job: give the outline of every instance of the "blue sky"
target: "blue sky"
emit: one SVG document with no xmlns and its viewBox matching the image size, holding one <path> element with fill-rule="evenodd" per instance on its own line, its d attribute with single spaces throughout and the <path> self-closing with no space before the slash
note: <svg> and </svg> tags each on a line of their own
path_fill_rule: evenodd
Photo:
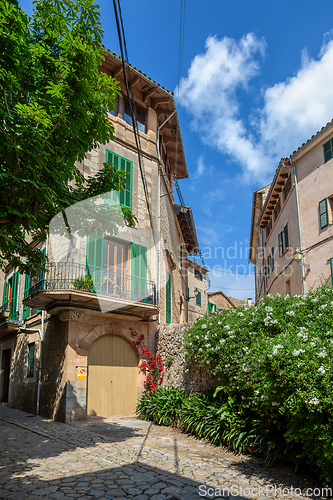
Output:
<svg viewBox="0 0 333 500">
<path fill-rule="evenodd" d="M 203 3 L 196 0 L 187 0 L 185 14 L 184 49 L 181 86 L 178 93 L 180 0 L 170 0 L 166 2 L 127 0 L 121 4 L 130 62 L 166 88 L 180 95 L 178 110 L 190 178 L 179 182 L 185 201 L 193 210 L 200 244 L 204 252 L 206 265 L 217 270 L 211 273 L 212 290 L 223 289 L 227 295 L 243 298 L 254 297 L 254 276 L 233 274 L 233 272 L 252 273 L 246 250 L 249 241 L 253 191 L 269 182 L 281 157 L 287 156 L 332 118 L 333 100 L 333 3 L 326 1 L 292 0 L 279 2 L 234 0 L 209 0 Z M 101 0 L 101 19 L 105 31 L 104 44 L 109 50 L 119 53 L 113 9 L 111 0 Z M 30 14 L 31 0 L 23 0 L 20 5 Z"/>
</svg>

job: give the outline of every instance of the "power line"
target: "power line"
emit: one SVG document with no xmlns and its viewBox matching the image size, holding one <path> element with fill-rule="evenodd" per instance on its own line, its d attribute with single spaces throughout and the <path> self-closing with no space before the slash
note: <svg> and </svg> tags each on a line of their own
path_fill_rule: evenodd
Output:
<svg viewBox="0 0 333 500">
<path fill-rule="evenodd" d="M 140 152 L 141 148 L 140 138 L 138 133 L 136 117 L 134 111 L 134 100 L 130 70 L 128 71 L 129 75 L 129 78 L 127 78 L 126 66 L 129 67 L 129 62 L 124 28 L 120 3 L 120 0 L 113 0 L 114 9 L 116 21 L 119 43 L 120 47 L 123 72 L 126 90 L 130 108 L 133 129 L 137 150 L 139 167 L 145 195 L 147 207 L 155 245 L 156 243 L 151 210 L 150 206 L 147 182 L 143 171 Z"/>
</svg>

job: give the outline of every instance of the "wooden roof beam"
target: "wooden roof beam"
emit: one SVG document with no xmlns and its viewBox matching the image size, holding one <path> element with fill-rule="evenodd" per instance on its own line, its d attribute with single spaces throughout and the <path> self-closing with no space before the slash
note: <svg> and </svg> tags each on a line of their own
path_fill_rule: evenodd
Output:
<svg viewBox="0 0 333 500">
<path fill-rule="evenodd" d="M 143 100 L 146 104 L 148 100 L 148 99 L 155 94 L 156 94 L 157 90 L 157 88 L 155 87 L 151 89 L 144 93 L 143 98 Z"/>
<path fill-rule="evenodd" d="M 117 79 L 119 77 L 117 76 L 123 75 L 123 69 L 122 65 L 118 66 L 113 72 L 113 78 Z"/>
<path fill-rule="evenodd" d="M 159 104 L 165 103 L 170 101 L 171 99 L 171 97 L 164 97 L 160 96 L 162 97 L 152 98 L 151 101 L 152 106 L 155 110 L 157 108 Z"/>
</svg>

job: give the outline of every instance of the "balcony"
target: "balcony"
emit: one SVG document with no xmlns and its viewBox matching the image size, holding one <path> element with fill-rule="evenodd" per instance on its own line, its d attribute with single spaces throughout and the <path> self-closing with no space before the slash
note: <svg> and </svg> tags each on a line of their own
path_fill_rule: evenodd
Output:
<svg viewBox="0 0 333 500">
<path fill-rule="evenodd" d="M 72 307 L 139 316 L 143 318 L 158 314 L 158 309 L 156 303 L 156 287 L 153 281 L 127 275 L 117 269 L 111 268 L 100 270 L 90 269 L 89 273 L 87 266 L 76 263 L 53 263 L 46 264 L 44 278 L 35 283 L 28 292 L 23 302 L 28 306 L 35 309 L 45 310 L 51 314 L 56 314 L 61 310 L 68 307 Z"/>
<path fill-rule="evenodd" d="M 7 302 L 0 307 L 0 338 L 12 333 L 16 333 L 19 329 L 19 314 L 14 309 L 14 303 L 10 304 Z"/>
</svg>

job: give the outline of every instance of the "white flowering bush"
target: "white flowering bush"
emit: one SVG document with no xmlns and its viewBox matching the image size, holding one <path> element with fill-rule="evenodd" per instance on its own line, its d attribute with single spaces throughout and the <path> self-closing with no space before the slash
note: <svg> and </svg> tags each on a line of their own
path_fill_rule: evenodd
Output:
<svg viewBox="0 0 333 500">
<path fill-rule="evenodd" d="M 325 483 L 333 483 L 333 370 L 332 366 L 333 352 L 333 289 L 328 286 L 323 286 L 304 296 L 269 296 L 255 307 L 244 307 L 215 314 L 197 320 L 186 335 L 185 346 L 188 360 L 200 366 L 208 366 L 215 380 L 219 393 L 218 397 L 222 404 L 230 398 L 242 407 L 237 409 L 249 426 L 249 417 L 258 429 L 261 423 L 268 431 L 274 430 L 276 441 L 272 446 L 303 459 L 316 469 Z"/>
</svg>

